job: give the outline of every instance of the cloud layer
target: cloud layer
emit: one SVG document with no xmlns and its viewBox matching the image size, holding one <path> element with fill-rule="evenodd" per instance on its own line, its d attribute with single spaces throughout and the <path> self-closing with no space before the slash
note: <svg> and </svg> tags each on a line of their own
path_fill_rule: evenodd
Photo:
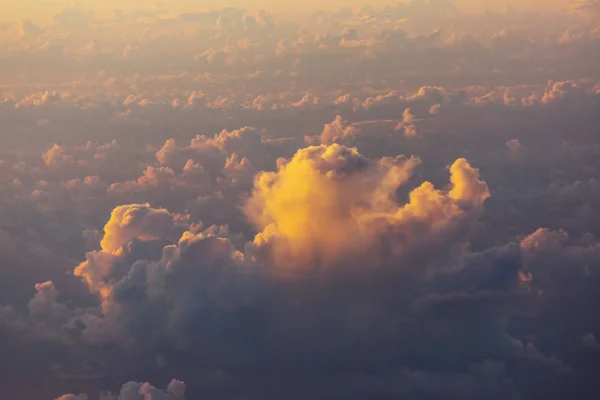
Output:
<svg viewBox="0 0 600 400">
<path fill-rule="evenodd" d="M 589 1 L 533 13 L 517 8 L 482 12 L 446 1 L 414 1 L 402 4 L 320 11 L 286 20 L 262 10 L 230 8 L 198 10 L 173 1 L 107 13 L 78 5 L 43 20 L 25 16 L 0 26 L 0 334 L 0 381 L 6 398 L 78 400 L 291 399 L 595 399 L 599 395 L 600 325 L 595 305 L 600 301 L 600 70 L 597 2 Z"/>
</svg>

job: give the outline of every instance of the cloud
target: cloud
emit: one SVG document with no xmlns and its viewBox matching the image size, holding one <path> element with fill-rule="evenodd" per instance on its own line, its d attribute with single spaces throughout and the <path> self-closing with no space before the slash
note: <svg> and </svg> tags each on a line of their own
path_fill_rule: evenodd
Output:
<svg viewBox="0 0 600 400">
<path fill-rule="evenodd" d="M 117 207 L 112 213 L 110 219 L 104 228 L 105 234 L 101 242 L 102 251 L 113 252 L 119 249 L 133 238 L 138 238 L 143 240 L 164 238 L 167 239 L 173 236 L 175 232 L 173 231 L 176 227 L 173 215 L 163 209 L 153 209 L 147 204 L 140 204 L 136 205 L 129 205 Z"/>
<path fill-rule="evenodd" d="M 416 116 L 415 116 L 410 108 L 406 108 L 402 116 L 402 121 L 396 126 L 396 130 L 403 130 L 405 136 L 409 137 L 413 137 L 417 136 L 417 129 L 415 124 L 417 120 Z"/>
<path fill-rule="evenodd" d="M 86 400 L 88 399 L 87 395 L 82 394 L 78 395 L 70 394 L 66 394 L 57 398 L 56 400 Z"/>
<path fill-rule="evenodd" d="M 19 34 L 24 37 L 28 37 L 35 36 L 39 35 L 42 31 L 42 29 L 35 24 L 35 23 L 28 19 L 23 19 L 20 21 L 19 28 Z"/>
<path fill-rule="evenodd" d="M 54 165 L 61 163 L 73 163 L 73 159 L 70 155 L 66 154 L 63 149 L 58 145 L 56 144 L 51 148 L 43 155 L 43 159 L 47 166 Z"/>
<path fill-rule="evenodd" d="M 173 379 L 164 391 L 153 386 L 149 383 L 128 382 L 122 386 L 120 393 L 115 395 L 110 393 L 101 395 L 102 400 L 185 400 L 185 394 L 186 386 L 184 382 Z M 83 394 L 77 395 L 67 394 L 55 399 L 58 400 L 85 400 L 89 397 Z"/>
<path fill-rule="evenodd" d="M 582 335 L 582 344 L 586 347 L 592 349 L 597 349 L 600 347 L 599 346 L 594 335 L 590 333 Z"/>
<path fill-rule="evenodd" d="M 328 145 L 336 143 L 352 142 L 357 134 L 358 133 L 358 129 L 350 124 L 339 115 L 337 115 L 333 122 L 325 125 L 319 139 L 320 143 Z M 311 138 L 306 137 L 307 142 L 311 143 Z"/>
<path fill-rule="evenodd" d="M 518 139 L 513 139 L 506 142 L 506 146 L 509 151 L 514 152 L 521 150 L 522 146 L 519 141 Z"/>
<path fill-rule="evenodd" d="M 101 315 L 91 312 L 75 318 L 85 326 L 83 333 L 85 339 L 93 342 L 117 340 L 135 346 L 142 346 L 142 342 L 151 342 L 159 339 L 162 335 L 173 336 L 173 340 L 185 340 L 178 333 L 180 329 L 186 329 L 188 307 L 193 306 L 188 296 L 198 298 L 216 295 L 224 301 L 234 301 L 223 294 L 211 293 L 212 287 L 216 288 L 225 282 L 218 278 L 221 274 L 232 274 L 245 259 L 226 238 L 226 228 L 210 228 L 198 233 L 184 231 L 185 225 L 176 221 L 176 217 L 165 210 L 151 208 L 147 205 L 127 205 L 116 208 L 105 227 L 100 250 L 87 253 L 86 260 L 74 270 L 75 276 L 81 277 L 92 293 L 97 293 L 101 300 Z M 158 330 L 139 343 L 139 330 L 142 323 L 151 324 Z M 152 303 L 155 312 L 149 313 L 144 309 Z M 212 281 L 213 274 L 217 274 L 216 280 Z M 235 285 L 234 281 L 228 284 Z"/>
<path fill-rule="evenodd" d="M 408 203 L 401 205 L 395 198 L 395 191 L 408 181 L 419 162 L 416 158 L 384 158 L 372 165 L 354 149 L 338 145 L 322 145 L 301 150 L 288 162 L 280 162 L 277 172 L 262 173 L 257 176 L 253 193 L 245 208 L 246 214 L 261 232 L 253 241 L 257 248 L 268 247 L 279 264 L 310 265 L 320 260 L 326 263 L 339 258 L 359 254 L 375 256 L 377 251 L 400 253 L 422 241 L 426 242 L 430 235 L 442 234 L 445 229 L 452 230 L 458 223 L 480 209 L 489 194 L 486 184 L 478 179 L 478 172 L 464 159 L 457 160 L 450 169 L 452 188 L 447 193 L 436 189 L 428 181 L 410 192 Z"/>
<path fill-rule="evenodd" d="M 57 303 L 57 297 L 58 295 L 52 282 L 44 282 L 46 283 L 37 284 L 35 287 L 37 293 L 30 301 L 28 305 L 29 313 L 33 318 L 45 318 L 51 320 L 57 320 L 64 319 L 67 310 L 65 306 Z"/>
<path fill-rule="evenodd" d="M 588 0 L 586 1 L 580 1 L 575 3 L 575 9 L 581 11 L 588 12 L 593 15 L 599 15 L 600 13 L 600 2 L 596 0 Z"/>
<path fill-rule="evenodd" d="M 205 195 L 211 193 L 213 184 L 212 179 L 201 164 L 196 163 L 192 160 L 188 160 L 182 169 L 181 174 L 177 174 L 174 170 L 168 167 L 164 166 L 157 167 L 149 166 L 145 169 L 140 177 L 136 180 L 113 183 L 108 189 L 108 195 L 120 200 L 120 202 L 131 202 L 148 200 L 150 195 L 154 201 L 163 204 L 170 202 L 175 203 L 177 199 L 174 193 L 180 193 L 179 196 L 184 199 L 200 195 Z"/>
</svg>

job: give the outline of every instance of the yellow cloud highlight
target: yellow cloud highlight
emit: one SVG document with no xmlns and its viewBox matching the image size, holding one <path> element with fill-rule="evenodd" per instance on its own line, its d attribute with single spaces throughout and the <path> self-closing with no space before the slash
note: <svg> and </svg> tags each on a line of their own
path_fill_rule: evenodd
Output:
<svg viewBox="0 0 600 400">
<path fill-rule="evenodd" d="M 112 289 L 112 285 L 107 278 L 110 274 L 114 261 L 123 256 L 123 246 L 128 244 L 132 239 L 146 240 L 167 239 L 177 242 L 182 232 L 177 226 L 174 215 L 163 209 L 156 209 L 147 204 L 133 204 L 118 206 L 112 211 L 111 216 L 104 228 L 104 235 L 101 241 L 101 250 L 87 253 L 84 261 L 75 268 L 74 275 L 82 278 L 92 292 L 99 294 L 104 303 L 109 297 Z"/>
<path fill-rule="evenodd" d="M 445 229 L 478 212 L 489 193 L 487 185 L 478 179 L 478 172 L 464 159 L 457 160 L 450 168 L 451 189 L 447 191 L 438 190 L 428 181 L 411 191 L 407 204 L 398 204 L 395 191 L 407 181 L 420 161 L 416 158 L 384 158 L 376 163 L 370 163 L 361 156 L 356 149 L 335 144 L 309 147 L 301 150 L 288 162 L 281 162 L 276 172 L 263 172 L 256 177 L 254 191 L 245 208 L 246 215 L 261 232 L 256 236 L 252 248 L 259 254 L 264 251 L 279 266 L 304 266 L 329 264 L 349 255 L 368 255 L 375 259 L 384 248 L 387 252 L 402 253 L 415 244 L 442 233 Z"/>
<path fill-rule="evenodd" d="M 145 240 L 150 240 L 164 238 L 169 238 L 174 222 L 173 216 L 166 209 L 157 209 L 151 208 L 149 204 L 134 204 L 130 205 L 119 206 L 112 211 L 110 219 L 104 227 L 104 236 L 101 242 L 101 249 L 107 252 L 113 252 L 119 249 L 125 244 L 134 238 Z"/>
</svg>

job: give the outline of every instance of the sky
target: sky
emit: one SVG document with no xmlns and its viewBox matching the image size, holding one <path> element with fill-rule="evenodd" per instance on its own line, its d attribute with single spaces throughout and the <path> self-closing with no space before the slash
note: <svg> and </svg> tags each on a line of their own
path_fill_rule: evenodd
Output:
<svg viewBox="0 0 600 400">
<path fill-rule="evenodd" d="M 25 0 L 19 1 L 1 0 L 0 5 L 4 9 L 0 20 L 7 21 L 19 19 L 24 17 L 47 22 L 53 14 L 66 6 L 79 5 L 87 9 L 91 8 L 106 13 L 118 8 L 123 10 L 146 9 L 157 7 L 161 7 L 182 12 L 194 11 L 208 8 L 237 7 L 248 9 L 264 9 L 283 17 L 292 19 L 309 14 L 318 9 L 330 11 L 344 7 L 359 8 L 368 3 L 362 0 L 336 0 L 328 2 L 309 0 L 300 2 L 265 0 L 230 0 L 224 1 L 198 0 L 167 0 L 150 2 L 139 0 L 128 0 L 124 1 L 108 0 L 100 2 L 85 0 L 74 1 L 70 0 Z M 573 2 L 566 0 L 506 0 L 502 1 L 482 0 L 457 0 L 456 5 L 464 11 L 504 10 L 507 6 L 538 11 L 554 11 L 569 7 Z M 389 0 L 375 0 L 368 4 L 377 7 L 398 3 Z"/>
<path fill-rule="evenodd" d="M 274 400 L 455 399 L 460 400 L 599 399 L 600 359 L 600 135 L 600 5 L 599 1 L 493 3 L 443 0 L 394 3 L 241 2 L 206 4 L 191 1 L 74 3 L 23 1 L 1 7 L 0 40 L 0 399 L 49 400 Z"/>
</svg>

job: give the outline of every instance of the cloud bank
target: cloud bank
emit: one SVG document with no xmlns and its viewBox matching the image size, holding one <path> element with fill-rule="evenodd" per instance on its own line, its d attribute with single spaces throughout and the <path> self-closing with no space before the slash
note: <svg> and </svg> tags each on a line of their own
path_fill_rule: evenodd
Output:
<svg viewBox="0 0 600 400">
<path fill-rule="evenodd" d="M 595 306 L 600 300 L 600 116 L 600 37 L 594 0 L 532 13 L 521 7 L 482 11 L 446 1 L 414 1 L 319 10 L 287 20 L 276 10 L 227 7 L 207 10 L 177 2 L 131 5 L 107 12 L 83 5 L 68 7 L 44 19 L 22 13 L 0 27 L 0 339 L 0 378 L 6 398 L 78 400 L 289 399 L 596 399 L 600 393 L 598 382 L 600 324 Z"/>
</svg>

